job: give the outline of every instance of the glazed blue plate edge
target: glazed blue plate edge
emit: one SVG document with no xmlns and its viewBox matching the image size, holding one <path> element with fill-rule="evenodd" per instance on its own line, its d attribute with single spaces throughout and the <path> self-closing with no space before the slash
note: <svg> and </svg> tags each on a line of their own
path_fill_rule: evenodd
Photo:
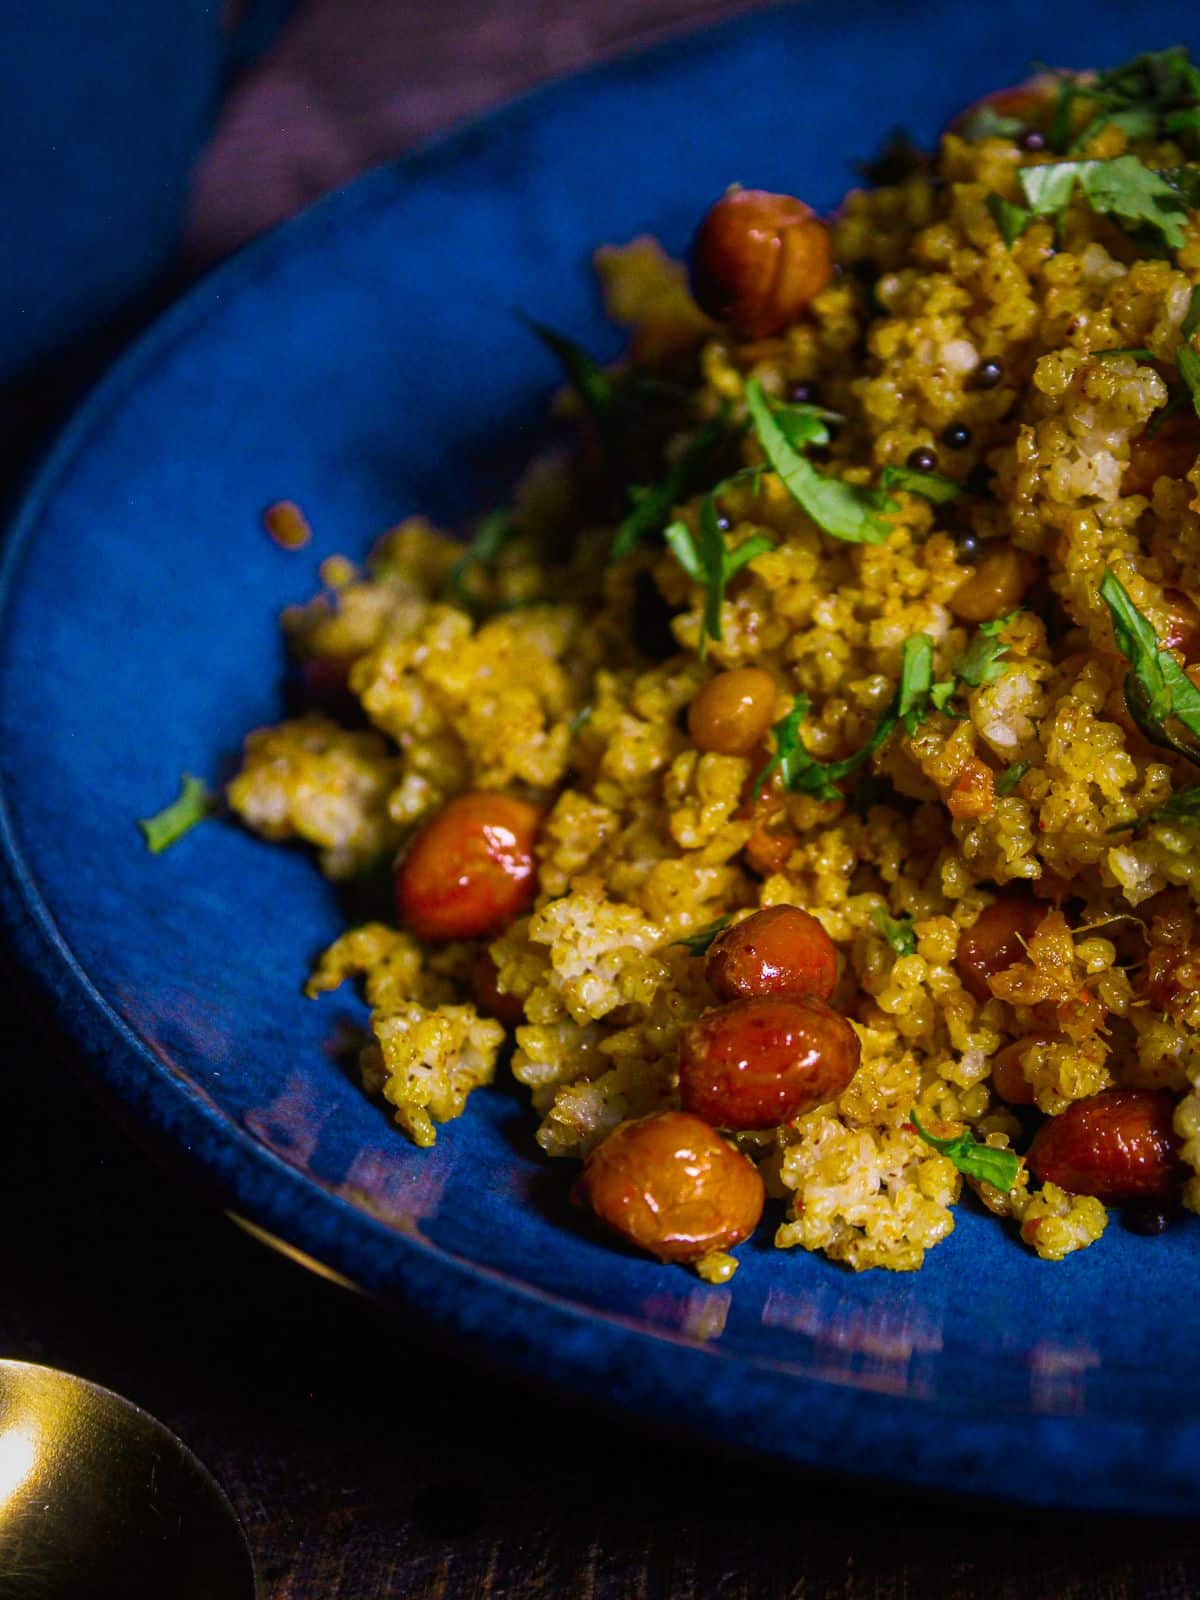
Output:
<svg viewBox="0 0 1200 1600">
<path fill-rule="evenodd" d="M 468 1341 L 494 1364 L 734 1449 L 747 1449 L 797 1465 L 1033 1504 L 1178 1515 L 1200 1512 L 1200 1486 L 1191 1465 L 1200 1453 L 1200 1424 L 1167 1429 L 1126 1421 L 1021 1415 L 950 1419 L 920 1398 L 882 1395 L 854 1386 L 789 1375 L 796 1398 L 783 1414 L 769 1390 L 770 1365 L 634 1330 L 599 1313 L 584 1311 L 387 1228 L 334 1195 L 313 1188 L 274 1154 L 258 1144 L 184 1080 L 166 1074 L 91 985 L 42 904 L 14 837 L 6 797 L 0 793 L 0 917 L 17 960 L 44 992 L 59 1026 L 78 1043 L 104 1087 L 125 1107 L 136 1107 L 135 1127 L 151 1145 L 164 1139 L 184 1153 L 193 1174 L 244 1218 L 341 1273 L 368 1292 Z M 268 262 L 316 212 L 349 212 L 413 169 L 454 155 L 455 148 L 596 76 L 713 43 L 714 35 L 763 22 L 760 13 L 541 86 L 487 116 L 454 129 L 397 162 L 381 165 L 247 247 L 195 286 L 126 352 L 78 409 L 35 472 L 9 529 L 0 566 L 0 612 L 19 573 L 24 546 L 52 489 L 92 431 L 174 340 L 218 307 L 223 284 Z M 1013 1484 L 1005 1466 L 1017 1453 L 1040 1456 L 1044 1469 L 1035 1480 Z M 805 1430 L 794 1425 L 806 1390 L 820 1393 Z M 1140 1469 L 1148 1458 L 1158 1466 L 1150 1480 Z M 387 1271 L 389 1254 L 401 1265 Z"/>
</svg>

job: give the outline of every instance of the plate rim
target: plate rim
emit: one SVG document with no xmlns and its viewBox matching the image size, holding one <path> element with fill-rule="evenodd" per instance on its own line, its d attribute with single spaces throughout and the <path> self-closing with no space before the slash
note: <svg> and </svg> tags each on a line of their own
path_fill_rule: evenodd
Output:
<svg viewBox="0 0 1200 1600">
<path fill-rule="evenodd" d="M 640 1327 L 621 1314 L 584 1306 L 388 1225 L 287 1163 L 188 1080 L 166 1071 L 92 980 L 57 924 L 18 841 L 6 783 L 0 780 L 0 922 L 16 964 L 70 1042 L 90 1084 L 142 1146 L 160 1160 L 165 1146 L 184 1162 L 188 1178 L 257 1228 L 373 1297 L 478 1347 L 482 1328 L 489 1329 L 489 1363 L 617 1409 L 628 1418 L 679 1427 L 715 1447 L 727 1446 L 731 1414 L 751 1421 L 763 1400 L 748 1395 L 784 1374 L 799 1400 L 809 1390 L 819 1395 L 822 1426 L 798 1440 L 769 1429 L 748 1447 L 768 1458 L 894 1484 L 896 1472 L 871 1470 L 879 1432 L 910 1443 L 920 1431 L 926 1451 L 907 1480 L 926 1487 L 1035 1505 L 1179 1515 L 1200 1510 L 1200 1486 L 1163 1498 L 1161 1481 L 1146 1482 L 1146 1462 L 1169 1443 L 1179 1465 L 1200 1458 L 1200 1417 L 1171 1430 L 1132 1419 L 967 1409 L 952 1413 L 920 1394 L 881 1393 L 853 1379 L 806 1372 L 753 1352 L 720 1350 L 686 1334 Z M 255 238 L 203 275 L 151 322 L 94 383 L 31 464 L 15 491 L 0 534 L 0 629 L 44 510 L 95 433 L 174 345 L 220 309 L 223 288 L 291 250 L 292 239 L 348 220 L 358 207 L 386 206 L 389 191 L 487 133 L 539 114 L 603 79 L 715 51 L 724 34 L 766 32 L 793 7 L 781 3 L 725 18 L 553 77 L 370 168 Z M 987 1462 L 1039 1442 L 1059 1474 L 1042 1473 L 1038 1489 L 1014 1488 Z M 928 1449 L 929 1425 L 940 1418 L 948 1432 L 970 1425 L 972 1459 L 965 1460 L 962 1438 Z M 742 1398 L 712 1400 L 714 1368 L 737 1374 Z M 370 1255 L 381 1248 L 395 1255 L 405 1270 L 381 1275 L 370 1270 Z M 683 1419 L 676 1410 L 682 1392 L 702 1399 Z M 569 1348 L 545 1359 L 551 1327 Z"/>
</svg>

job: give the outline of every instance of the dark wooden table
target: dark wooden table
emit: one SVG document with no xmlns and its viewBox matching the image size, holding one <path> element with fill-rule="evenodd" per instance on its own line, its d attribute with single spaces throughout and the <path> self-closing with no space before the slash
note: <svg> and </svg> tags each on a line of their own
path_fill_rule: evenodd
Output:
<svg viewBox="0 0 1200 1600">
<path fill-rule="evenodd" d="M 220 1477 L 247 1526 L 267 1600 L 849 1600 L 1186 1600 L 1200 1593 L 1196 1528 L 958 1504 L 765 1468 L 657 1439 L 471 1368 L 362 1302 L 273 1255 L 149 1161 L 92 1101 L 69 1050 L 30 1023 L 26 983 L 9 981 L 0 1011 L 4 1048 L 0 1082 L 0 1354 L 61 1365 L 114 1388 L 144 1405 L 184 1437 Z M 270 143 L 267 112 L 283 91 L 353 126 L 353 165 L 544 76 L 677 26 L 743 7 L 683 0 L 483 0 L 468 9 L 436 0 L 313 0 L 265 68 L 236 91 L 199 183 L 189 249 L 201 261 L 344 173 L 347 157 L 297 135 Z M 879 1463 L 881 1472 L 902 1481 L 903 1461 Z M 327 48 L 336 3 L 336 48 Z"/>
<path fill-rule="evenodd" d="M 1185 1600 L 1200 1594 L 1196 1526 L 1040 1514 L 926 1498 L 764 1467 L 659 1439 L 464 1364 L 360 1300 L 267 1251 L 139 1152 L 93 1101 L 66 1048 L 27 1021 L 26 985 L 8 984 L 0 1106 L 0 1354 L 69 1368 L 135 1399 L 179 1433 L 215 1471 L 243 1519 L 259 1566 L 264 1600 L 852 1600 Z M 879 1463 L 901 1480 L 904 1462 Z"/>
</svg>

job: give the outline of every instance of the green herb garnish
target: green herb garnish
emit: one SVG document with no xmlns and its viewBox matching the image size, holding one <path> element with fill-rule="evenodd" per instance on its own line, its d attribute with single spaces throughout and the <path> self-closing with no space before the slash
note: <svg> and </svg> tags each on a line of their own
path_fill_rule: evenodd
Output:
<svg viewBox="0 0 1200 1600">
<path fill-rule="evenodd" d="M 911 918 L 906 916 L 894 920 L 883 907 L 876 907 L 872 914 L 872 922 L 897 956 L 902 957 L 914 954 L 917 946 L 916 937 Z"/>
<path fill-rule="evenodd" d="M 1012 246 L 1033 219 L 1033 212 L 1009 201 L 994 192 L 987 195 L 985 204 L 996 225 L 1007 248 L 1011 250 Z"/>
<path fill-rule="evenodd" d="M 523 313 L 517 313 L 525 324 L 558 361 L 569 384 L 577 393 L 603 433 L 608 432 L 612 419 L 616 397 L 616 386 L 612 377 L 575 341 Z"/>
<path fill-rule="evenodd" d="M 1127 706 L 1138 727 L 1151 742 L 1170 749 L 1200 766 L 1200 694 L 1172 653 L 1162 647 L 1150 622 L 1139 612 L 1113 571 L 1106 570 L 1099 591 L 1110 612 L 1116 643 L 1131 665 L 1123 683 Z M 1167 727 L 1168 721 L 1179 725 L 1191 737 L 1184 739 Z"/>
<path fill-rule="evenodd" d="M 1001 675 L 1008 646 L 998 637 L 1018 613 L 1014 611 L 1003 616 L 981 624 L 972 642 L 954 665 L 953 672 L 959 681 L 974 688 L 994 681 Z"/>
<path fill-rule="evenodd" d="M 895 489 L 907 491 L 936 503 L 946 503 L 954 499 L 959 492 L 959 485 L 952 479 L 930 472 L 925 472 L 902 466 L 886 466 L 881 473 L 881 486 L 886 492 Z"/>
<path fill-rule="evenodd" d="M 572 738 L 576 736 L 590 721 L 593 715 L 593 706 L 584 704 L 569 720 L 568 725 L 569 732 Z"/>
<path fill-rule="evenodd" d="M 1010 1192 L 1015 1184 L 1020 1168 L 1020 1158 L 1011 1150 L 994 1148 L 978 1141 L 966 1130 L 950 1138 L 938 1138 L 927 1131 L 921 1123 L 914 1107 L 909 1114 L 909 1119 L 921 1139 L 949 1159 L 959 1172 L 967 1177 L 986 1182 L 1005 1193 Z"/>
<path fill-rule="evenodd" d="M 731 922 L 731 914 L 726 914 L 692 934 L 673 941 L 673 945 L 687 948 L 693 956 L 705 955 L 718 935 Z"/>
<path fill-rule="evenodd" d="M 701 503 L 698 520 L 700 537 L 695 539 L 685 523 L 677 520 L 666 529 L 665 539 L 680 565 L 691 579 L 706 588 L 698 653 L 702 661 L 706 657 L 708 641 L 722 639 L 722 612 L 728 581 L 755 557 L 775 548 L 774 542 L 766 536 L 756 535 L 731 550 L 726 544 L 719 526 L 715 495 L 710 492 Z"/>
<path fill-rule="evenodd" d="M 1142 226 L 1161 236 L 1162 241 L 1173 250 L 1182 247 L 1187 235 L 1187 202 L 1161 175 L 1147 167 L 1138 157 L 1129 154 L 1106 160 L 1062 161 L 1021 168 L 1017 177 L 1029 207 L 1035 215 L 1062 215 L 1078 186 L 1094 212 L 1112 216 L 1125 225 Z"/>
<path fill-rule="evenodd" d="M 519 532 L 512 511 L 506 508 L 501 508 L 484 517 L 472 538 L 450 569 L 446 581 L 447 593 L 455 603 L 464 609 L 471 609 L 475 603 L 466 586 L 467 574 L 476 568 L 487 569 L 493 565 L 501 552 Z"/>
<path fill-rule="evenodd" d="M 1151 350 L 1141 347 L 1111 347 L 1090 352 L 1091 356 L 1096 359 L 1113 358 L 1127 356 L 1136 358 L 1141 361 L 1153 361 L 1158 359 Z"/>
<path fill-rule="evenodd" d="M 1071 146 L 1081 150 L 1105 125 L 1117 125 L 1131 140 L 1195 135 L 1200 109 L 1200 73 L 1192 64 L 1186 47 L 1176 47 L 1142 54 L 1119 67 L 1103 72 L 1090 85 L 1074 81 L 1072 99 L 1090 102 L 1096 109 Z"/>
<path fill-rule="evenodd" d="M 817 471 L 794 447 L 784 426 L 777 419 L 757 379 L 752 379 L 746 386 L 746 399 L 752 426 L 771 467 L 806 513 L 829 535 L 848 542 L 881 543 L 892 530 L 883 515 L 897 510 L 897 505 L 881 492 L 848 484 Z"/>
<path fill-rule="evenodd" d="M 976 142 L 991 137 L 1014 139 L 1025 131 L 1027 124 L 1020 118 L 1000 114 L 993 105 L 985 101 L 965 118 L 960 131 L 963 138 L 969 142 Z"/>
<path fill-rule="evenodd" d="M 216 806 L 216 798 L 203 781 L 184 773 L 180 793 L 177 799 L 154 816 L 137 821 L 152 854 L 160 854 L 198 824 L 214 813 Z"/>
<path fill-rule="evenodd" d="M 896 700 L 896 714 L 908 733 L 912 733 L 928 713 L 928 704 L 933 685 L 933 639 L 922 633 L 908 637 L 902 649 L 901 671 Z"/>
<path fill-rule="evenodd" d="M 831 437 L 828 423 L 842 423 L 846 420 L 843 415 L 809 403 L 776 404 L 772 409 L 772 415 L 788 441 L 799 452 L 811 445 L 822 446 L 828 444 Z"/>
<path fill-rule="evenodd" d="M 788 714 L 774 725 L 775 751 L 756 777 L 752 791 L 756 799 L 777 771 L 790 791 L 811 794 L 822 801 L 843 798 L 837 784 L 855 771 L 881 747 L 898 724 L 911 734 L 932 709 L 943 710 L 962 684 L 977 686 L 994 680 L 1001 673 L 1001 659 L 1007 647 L 997 636 L 1016 612 L 982 626 L 975 640 L 954 665 L 952 678 L 939 683 L 933 681 L 934 640 L 924 633 L 914 634 L 904 641 L 897 689 L 864 747 L 841 761 L 820 762 L 804 746 L 799 729 L 810 708 L 807 696 L 797 693 Z"/>
<path fill-rule="evenodd" d="M 1001 795 L 1007 795 L 1015 789 L 1030 768 L 1031 763 L 1027 760 L 1011 764 L 1004 769 L 997 779 L 995 785 L 996 792 Z"/>
<path fill-rule="evenodd" d="M 731 432 L 724 411 L 699 429 L 661 480 L 637 493 L 632 509 L 617 528 L 611 548 L 611 560 L 625 557 L 642 542 L 663 530 L 675 506 L 692 493 L 711 472 L 713 461 L 729 442 Z"/>
<path fill-rule="evenodd" d="M 1200 417 L 1200 357 L 1188 342 L 1180 346 L 1177 353 L 1177 364 L 1180 375 L 1191 397 L 1193 408 Z"/>
<path fill-rule="evenodd" d="M 1200 787 L 1190 786 L 1173 793 L 1164 804 L 1140 819 L 1140 825 L 1165 821 L 1183 822 L 1193 825 L 1200 825 Z"/>
</svg>

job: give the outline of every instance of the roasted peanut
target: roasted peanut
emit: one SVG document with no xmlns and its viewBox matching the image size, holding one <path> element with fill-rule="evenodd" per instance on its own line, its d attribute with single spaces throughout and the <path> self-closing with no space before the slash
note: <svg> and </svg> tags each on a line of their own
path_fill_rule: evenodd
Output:
<svg viewBox="0 0 1200 1600">
<path fill-rule="evenodd" d="M 590 1155 L 576 1191 L 604 1223 L 635 1245 L 666 1262 L 688 1262 L 744 1241 L 753 1231 L 762 1215 L 765 1196 L 763 1181 L 754 1165 L 719 1136 L 709 1124 L 684 1112 L 665 1111 L 619 1125 Z"/>
</svg>

